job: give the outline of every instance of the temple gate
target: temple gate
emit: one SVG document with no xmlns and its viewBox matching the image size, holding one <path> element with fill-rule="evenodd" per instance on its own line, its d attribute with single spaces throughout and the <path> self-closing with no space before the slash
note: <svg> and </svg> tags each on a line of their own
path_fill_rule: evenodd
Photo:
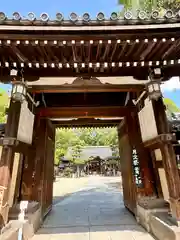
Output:
<svg viewBox="0 0 180 240">
<path fill-rule="evenodd" d="M 144 210 L 149 205 L 155 210 L 158 206 L 166 212 L 170 211 L 172 219 L 178 225 L 180 221 L 180 194 L 179 175 L 173 143 L 176 139 L 170 130 L 166 116 L 159 84 L 168 80 L 173 76 L 179 76 L 180 24 L 178 19 L 172 20 L 165 17 L 162 19 L 113 19 L 109 20 L 101 19 L 86 22 L 81 20 L 56 21 L 45 18 L 38 20 L 18 19 L 14 20 L 4 19 L 0 24 L 0 37 L 1 53 L 0 57 L 1 81 L 5 83 L 12 83 L 13 87 L 4 137 L 0 139 L 2 150 L 0 165 L 0 209 L 2 226 L 6 225 L 9 219 L 17 218 L 19 208 L 19 202 L 23 200 L 29 200 L 28 213 L 37 213 L 41 221 L 52 208 L 52 198 L 55 128 L 59 126 L 117 126 L 121 159 L 124 201 L 125 205 L 149 231 L 150 227 L 143 217 Z M 58 121 L 63 118 L 68 118 L 72 121 Z M 175 144 L 178 149 L 179 144 Z"/>
</svg>

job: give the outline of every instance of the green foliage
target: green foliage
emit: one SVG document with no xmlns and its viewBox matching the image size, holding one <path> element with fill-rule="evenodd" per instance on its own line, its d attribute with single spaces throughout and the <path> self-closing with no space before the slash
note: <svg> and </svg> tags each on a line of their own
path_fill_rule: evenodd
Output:
<svg viewBox="0 0 180 240">
<path fill-rule="evenodd" d="M 168 111 L 173 112 L 180 112 L 180 110 L 177 106 L 172 100 L 168 98 L 164 98 L 164 104 L 165 104 Z"/>
<path fill-rule="evenodd" d="M 1 89 L 0 90 L 0 123 L 4 123 L 6 122 L 6 118 L 5 111 L 8 106 L 9 102 L 9 98 L 7 93 Z"/>
<path fill-rule="evenodd" d="M 137 9 L 140 10 L 142 10 L 150 12 L 156 9 L 158 9 L 160 12 L 160 14 L 164 14 L 164 10 L 167 9 L 171 9 L 174 11 L 178 11 L 180 8 L 180 0 L 118 0 L 118 3 L 124 6 L 124 10 L 132 10 L 134 14 L 136 12 L 137 14 Z"/>
<path fill-rule="evenodd" d="M 177 106 L 172 100 L 168 98 L 164 98 L 164 103 L 166 107 L 166 112 L 168 119 L 171 119 L 175 117 L 174 113 L 176 112 L 180 112 L 180 110 Z"/>
<path fill-rule="evenodd" d="M 72 175 L 73 171 L 71 168 L 68 167 L 64 169 L 63 173 L 65 177 L 70 177 Z"/>
<path fill-rule="evenodd" d="M 81 152 L 82 150 L 82 146 L 110 146 L 113 152 L 113 156 L 118 156 L 118 145 L 117 130 L 114 128 L 93 129 L 86 128 L 88 129 L 57 129 L 56 140 L 55 162 L 55 164 L 59 163 L 60 157 L 64 155 L 74 163 L 77 164 L 83 164 L 84 160 L 80 158 Z M 67 151 L 69 147 L 72 148 L 72 154 L 68 156 L 67 155 Z M 68 154 L 70 154 L 69 151 Z"/>
</svg>

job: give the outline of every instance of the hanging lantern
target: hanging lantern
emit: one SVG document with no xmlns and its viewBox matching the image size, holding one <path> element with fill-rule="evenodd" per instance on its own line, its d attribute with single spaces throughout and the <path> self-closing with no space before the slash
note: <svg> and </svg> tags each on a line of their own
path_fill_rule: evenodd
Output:
<svg viewBox="0 0 180 240">
<path fill-rule="evenodd" d="M 14 82 L 12 85 L 12 89 L 11 96 L 12 100 L 19 102 L 23 102 L 26 98 L 27 91 L 27 87 L 25 83 L 24 82 L 16 81 L 18 82 Z"/>
<path fill-rule="evenodd" d="M 149 76 L 149 80 L 151 80 L 146 84 L 148 85 L 146 85 L 150 101 L 151 100 L 157 100 L 161 97 L 162 97 L 161 89 L 160 85 L 161 81 L 160 83 L 161 75 L 161 69 L 159 68 L 154 68 L 156 69 L 152 69 Z"/>
<path fill-rule="evenodd" d="M 148 82 L 147 85 L 147 89 L 150 101 L 151 100 L 158 100 L 162 95 L 159 81 L 157 80 L 152 80 Z"/>
</svg>

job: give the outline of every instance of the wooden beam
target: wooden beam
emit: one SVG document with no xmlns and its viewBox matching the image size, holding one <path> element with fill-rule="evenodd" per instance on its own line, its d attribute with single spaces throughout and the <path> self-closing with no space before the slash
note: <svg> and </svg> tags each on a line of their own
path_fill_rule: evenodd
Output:
<svg viewBox="0 0 180 240">
<path fill-rule="evenodd" d="M 128 102 L 130 99 L 130 92 L 127 92 L 127 93 L 124 106 L 126 106 Z"/>
<path fill-rule="evenodd" d="M 96 55 L 96 62 L 97 62 L 99 57 L 101 53 L 102 45 L 102 43 L 98 43 Z"/>
<path fill-rule="evenodd" d="M 106 47 L 104 53 L 102 57 L 101 61 L 105 61 L 106 57 L 107 56 L 108 56 L 110 50 L 110 46 L 112 46 L 108 43 L 107 42 Z"/>
<path fill-rule="evenodd" d="M 52 50 L 54 48 L 52 48 L 48 45 L 46 46 L 45 47 L 45 48 L 48 54 L 51 58 L 52 59 L 57 62 L 59 62 L 59 60 L 56 55 Z"/>
<path fill-rule="evenodd" d="M 38 26 L 33 25 L 32 24 L 29 20 L 28 23 L 32 25 L 27 26 L 27 21 L 22 21 L 20 25 L 1 25 L 0 27 L 0 31 L 8 30 L 11 31 L 46 31 L 55 31 L 59 33 L 61 31 L 72 31 L 70 32 L 78 31 L 82 31 L 82 32 L 86 31 L 90 32 L 91 31 L 106 31 L 129 30 L 134 32 L 134 27 L 133 29 L 132 24 L 127 25 L 125 24 L 118 25 L 116 24 L 112 26 L 112 21 L 104 21 L 104 25 L 98 25 L 97 24 L 97 20 L 93 22 L 96 23 L 96 25 L 91 25 L 87 26 L 81 25 L 82 26 L 72 24 L 73 23 L 69 22 L 70 24 L 69 26 L 54 26 L 50 25 L 42 26 L 44 25 Z M 180 23 L 176 23 L 150 24 L 142 24 L 140 20 L 139 22 L 140 23 L 135 25 L 135 30 L 144 30 L 149 31 L 153 29 L 159 31 L 159 29 L 165 29 L 167 32 L 167 28 L 172 29 L 180 28 Z M 51 20 L 48 24 L 52 24 Z M 136 19 L 134 23 L 136 23 Z M 26 23 L 23 25 L 22 23 Z M 106 24 L 110 23 L 109 24 L 109 25 Z M 54 20 L 53 23 L 55 22 Z"/>
<path fill-rule="evenodd" d="M 91 60 L 91 45 L 92 44 L 88 43 L 88 56 L 87 54 L 88 58 L 87 56 L 87 62 L 90 62 Z"/>
<path fill-rule="evenodd" d="M 103 85 L 103 84 L 99 86 L 96 85 L 94 86 L 87 85 L 89 86 L 80 86 L 82 85 L 77 86 L 69 85 L 71 86 L 64 85 L 66 86 L 58 85 L 43 85 L 45 86 L 39 85 L 33 86 L 33 85 L 28 88 L 28 91 L 32 93 L 54 93 L 67 92 L 71 93 L 76 92 L 139 92 L 143 91 L 145 87 L 144 84 L 133 84 L 115 85 Z"/>
<path fill-rule="evenodd" d="M 129 49 L 125 55 L 125 57 L 131 56 L 129 55 L 132 54 L 133 51 L 136 46 L 138 50 L 137 44 L 138 46 L 138 43 L 137 42 L 133 42 L 131 46 L 130 45 Z"/>
<path fill-rule="evenodd" d="M 140 60 L 144 60 L 152 50 L 154 46 L 155 46 L 157 42 L 151 42 L 148 46 L 142 53 L 140 56 Z"/>
<path fill-rule="evenodd" d="M 15 46 L 11 46 L 11 48 L 18 58 L 20 62 L 25 62 L 29 60 L 23 55 L 25 54 L 21 54 L 23 53 L 14 45 Z"/>
<path fill-rule="evenodd" d="M 92 118 L 119 117 L 123 117 L 127 115 L 128 113 L 136 111 L 136 108 L 134 107 L 127 107 L 109 106 L 107 107 L 70 107 L 50 108 L 38 108 L 37 111 L 37 115 L 38 113 L 41 117 L 50 118 L 64 118 L 68 117 L 79 118 Z"/>
<path fill-rule="evenodd" d="M 156 55 L 157 51 L 158 53 L 159 51 L 162 47 L 165 47 L 163 46 L 167 44 L 165 43 L 162 44 L 161 40 L 160 42 L 158 42 L 147 56 L 148 61 L 149 60 L 153 59 L 153 56 Z"/>
<path fill-rule="evenodd" d="M 72 49 L 73 57 L 72 58 L 74 62 L 77 62 L 78 60 L 77 54 L 76 45 L 74 44 L 72 44 Z"/>
<path fill-rule="evenodd" d="M 110 62 L 112 62 L 114 55 L 116 51 L 117 47 L 117 46 L 120 44 L 116 42 L 113 49 L 110 59 Z"/>
<path fill-rule="evenodd" d="M 119 54 L 117 59 L 120 60 L 123 55 L 124 54 L 126 49 L 128 45 L 128 43 L 126 41 L 124 44 L 123 42 L 122 48 Z"/>
<path fill-rule="evenodd" d="M 171 44 L 173 45 L 163 54 L 162 59 L 166 59 L 175 49 L 176 52 L 177 48 L 178 46 L 179 48 L 180 43 L 180 39 L 179 38 L 173 43 L 175 44 Z"/>
<path fill-rule="evenodd" d="M 132 58 L 137 60 L 139 57 L 139 56 L 142 52 L 145 47 L 144 47 L 146 43 L 146 48 L 148 45 L 149 44 L 141 41 L 141 43 L 138 49 L 136 50 L 138 51 L 134 51 L 132 55 Z"/>
<path fill-rule="evenodd" d="M 80 118 L 80 119 L 68 121 L 67 120 L 59 121 L 52 121 L 52 124 L 56 126 L 57 127 L 68 127 L 77 126 L 81 127 L 86 126 L 98 127 L 111 126 L 111 127 L 119 125 L 122 120 L 120 119 L 112 119 L 108 120 L 108 119 L 103 120 L 99 119 L 87 118 L 86 119 Z"/>
</svg>

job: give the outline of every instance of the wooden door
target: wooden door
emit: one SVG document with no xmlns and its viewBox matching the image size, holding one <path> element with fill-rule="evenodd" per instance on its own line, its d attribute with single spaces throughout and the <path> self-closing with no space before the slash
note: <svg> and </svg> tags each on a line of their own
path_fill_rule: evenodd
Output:
<svg viewBox="0 0 180 240">
<path fill-rule="evenodd" d="M 129 210 L 135 214 L 136 212 L 136 187 L 134 182 L 134 178 L 132 160 L 132 148 L 130 144 L 129 138 L 127 132 L 122 130 L 125 130 L 125 125 L 121 126 L 121 130 L 119 132 L 119 146 L 120 156 L 121 170 L 122 178 L 123 192 L 124 204 Z"/>
<path fill-rule="evenodd" d="M 54 126 L 50 125 L 47 122 L 47 132 L 46 136 L 45 153 L 45 161 L 44 170 L 43 189 L 43 216 L 44 216 L 51 210 L 53 198 L 53 189 L 54 171 L 54 149 L 55 143 L 54 145 L 55 137 L 55 133 Z"/>
</svg>

